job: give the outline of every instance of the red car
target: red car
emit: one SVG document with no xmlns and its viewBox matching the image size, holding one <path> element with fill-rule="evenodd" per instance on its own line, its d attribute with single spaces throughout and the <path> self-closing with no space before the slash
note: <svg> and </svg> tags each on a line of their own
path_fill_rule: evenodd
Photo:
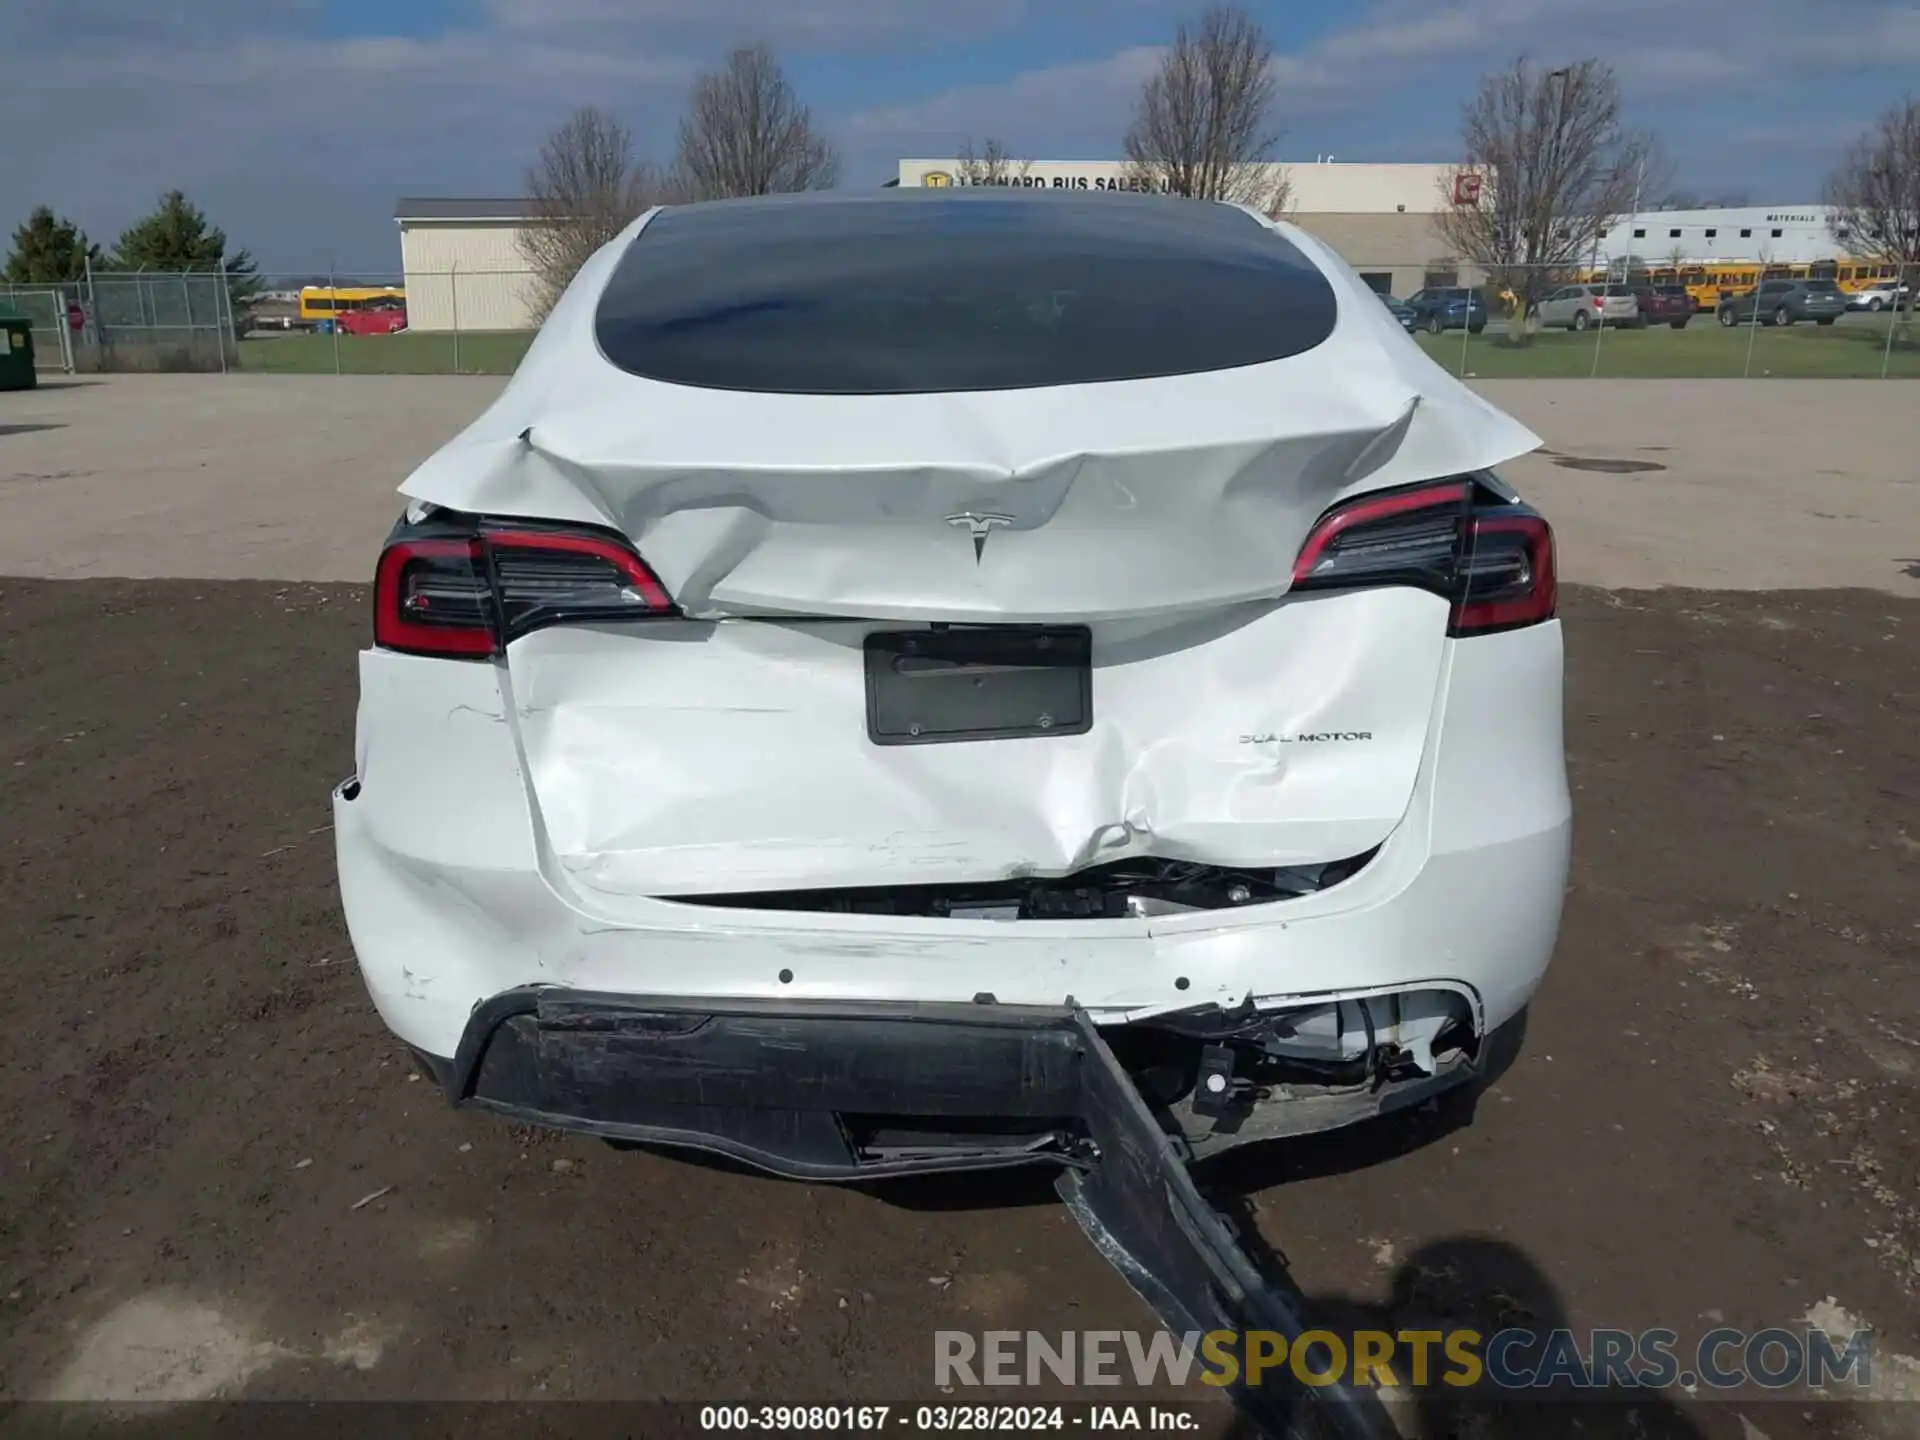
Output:
<svg viewBox="0 0 1920 1440">
<path fill-rule="evenodd" d="M 1641 328 L 1651 324 L 1665 323 L 1676 329 L 1684 329 L 1695 313 L 1695 306 L 1691 294 L 1682 286 L 1662 286 L 1658 287 L 1635 288 L 1634 293 L 1638 304 L 1639 324 Z"/>
<path fill-rule="evenodd" d="M 404 330 L 407 326 L 407 313 L 403 303 L 389 301 L 342 313 L 336 317 L 336 327 L 340 333 L 351 335 L 388 335 Z"/>
</svg>

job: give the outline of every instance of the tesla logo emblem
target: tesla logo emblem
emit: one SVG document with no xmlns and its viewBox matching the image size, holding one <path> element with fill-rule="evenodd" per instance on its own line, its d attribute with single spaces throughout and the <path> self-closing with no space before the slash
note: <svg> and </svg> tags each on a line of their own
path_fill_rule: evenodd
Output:
<svg viewBox="0 0 1920 1440">
<path fill-rule="evenodd" d="M 987 539 L 993 528 L 1014 525 L 1013 517 L 995 513 L 964 512 L 946 517 L 946 523 L 953 527 L 965 529 L 971 538 L 977 565 L 981 559 Z"/>
</svg>

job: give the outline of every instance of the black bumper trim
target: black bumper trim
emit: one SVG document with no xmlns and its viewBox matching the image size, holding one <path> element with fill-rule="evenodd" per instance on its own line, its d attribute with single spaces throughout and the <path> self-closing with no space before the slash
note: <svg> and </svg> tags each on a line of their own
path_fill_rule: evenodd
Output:
<svg viewBox="0 0 1920 1440">
<path fill-rule="evenodd" d="M 1290 1352 L 1302 1334 L 1313 1328 L 1310 1304 L 1278 1259 L 1254 1236 L 1247 1236 L 1202 1196 L 1188 1168 L 1189 1149 L 1159 1124 L 1085 1012 L 1074 1018 L 1087 1054 L 1083 1117 L 1093 1148 L 1089 1167 L 1062 1171 L 1055 1188 L 1090 1241 L 1173 1334 L 1226 1331 L 1236 1337 L 1240 1379 L 1229 1389 L 1236 1404 L 1266 1436 L 1289 1440 L 1329 1437 L 1368 1440 L 1397 1440 L 1398 1432 L 1374 1394 L 1339 1383 L 1307 1387 L 1281 1376 L 1246 1385 L 1245 1346 L 1252 1331 L 1284 1335 Z"/>
<path fill-rule="evenodd" d="M 453 1103 L 610 1139 L 704 1149 L 800 1180 L 847 1180 L 940 1170 L 994 1168 L 1058 1160 L 1070 1152 L 1080 1103 L 1082 1046 L 1067 1008 L 961 1004 L 725 1000 L 635 996 L 527 986 L 500 994 L 476 1007 L 452 1061 L 429 1060 Z M 848 1118 L 869 1116 L 948 1135 L 947 1143 L 920 1153 L 865 1159 Z M 1023 1146 L 1006 1143 L 1009 1126 L 1036 1142 Z M 977 1146 L 965 1141 L 969 1126 L 983 1132 Z"/>
<path fill-rule="evenodd" d="M 1155 1116 L 1091 1018 L 1079 1008 L 667 999 L 528 987 L 478 1006 L 452 1062 L 423 1057 L 455 1101 L 587 1133 L 713 1150 L 798 1179 L 835 1179 L 1040 1162 L 1063 1167 L 1055 1186 L 1088 1236 L 1170 1330 L 1275 1331 L 1294 1341 L 1308 1327 L 1308 1304 L 1280 1263 L 1238 1230 L 1202 1196 L 1187 1168 L 1190 1148 Z M 1376 1398 L 1338 1383 L 1308 1389 L 1271 1374 L 1257 1387 L 1233 1386 L 1232 1398 L 1266 1436 L 1382 1440 L 1395 1434 Z M 910 1140 L 885 1161 L 864 1160 L 847 1124 L 849 1113 L 884 1114 L 898 1134 L 958 1125 L 957 1143 L 920 1155 Z M 967 1123 L 1059 1122 L 1052 1145 L 965 1144 Z"/>
</svg>

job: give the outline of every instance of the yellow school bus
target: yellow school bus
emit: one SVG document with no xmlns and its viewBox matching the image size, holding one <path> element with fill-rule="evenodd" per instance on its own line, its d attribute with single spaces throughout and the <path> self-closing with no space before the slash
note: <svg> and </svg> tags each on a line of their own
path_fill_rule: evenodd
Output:
<svg viewBox="0 0 1920 1440">
<path fill-rule="evenodd" d="M 1654 286 L 1682 286 L 1691 294 L 1697 310 L 1712 311 L 1724 299 L 1741 297 L 1753 291 L 1763 279 L 1833 279 L 1848 295 L 1895 278 L 1899 267 L 1875 262 L 1849 259 L 1763 265 L 1756 261 L 1688 261 L 1676 267 L 1671 265 L 1653 266 L 1644 272 L 1645 283 Z M 1606 283 L 1610 276 L 1602 269 L 1589 272 L 1586 283 Z"/>
<path fill-rule="evenodd" d="M 1843 291 L 1853 294 L 1879 284 L 1890 283 L 1898 278 L 1900 267 L 1894 264 L 1850 259 L 1836 262 L 1832 276 Z"/>
<path fill-rule="evenodd" d="M 341 286 L 303 286 L 299 294 L 299 318 L 307 325 L 336 319 L 341 314 L 369 308 L 377 302 L 398 302 L 404 306 L 405 287 L 391 286 L 365 287 Z"/>
</svg>

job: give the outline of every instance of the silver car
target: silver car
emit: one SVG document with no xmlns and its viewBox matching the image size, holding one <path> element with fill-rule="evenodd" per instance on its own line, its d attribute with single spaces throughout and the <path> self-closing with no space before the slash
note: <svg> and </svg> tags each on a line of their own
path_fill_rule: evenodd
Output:
<svg viewBox="0 0 1920 1440">
<path fill-rule="evenodd" d="M 1903 283 L 1889 280 L 1879 282 L 1852 294 L 1846 304 L 1849 310 L 1861 310 L 1875 313 L 1897 306 L 1906 306 L 1909 295 L 1909 287 Z"/>
<path fill-rule="evenodd" d="M 1597 285 L 1580 284 L 1561 287 L 1538 303 L 1535 311 L 1542 328 L 1565 327 L 1581 332 L 1604 319 L 1606 324 L 1638 327 L 1640 323 L 1638 302 L 1631 289 L 1622 284 Z"/>
</svg>

